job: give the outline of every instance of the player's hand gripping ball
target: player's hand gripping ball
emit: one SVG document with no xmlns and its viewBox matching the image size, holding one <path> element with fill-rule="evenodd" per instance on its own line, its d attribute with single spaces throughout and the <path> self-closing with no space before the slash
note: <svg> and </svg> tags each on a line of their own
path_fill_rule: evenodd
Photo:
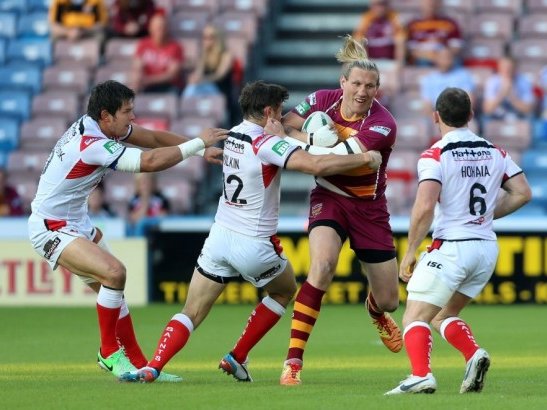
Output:
<svg viewBox="0 0 547 410">
<path fill-rule="evenodd" d="M 334 128 L 333 120 L 325 113 L 321 111 L 317 111 L 309 115 L 302 127 L 302 131 L 308 134 L 307 144 L 325 147 L 329 147 L 335 145 L 338 141 L 338 136 Z"/>
</svg>

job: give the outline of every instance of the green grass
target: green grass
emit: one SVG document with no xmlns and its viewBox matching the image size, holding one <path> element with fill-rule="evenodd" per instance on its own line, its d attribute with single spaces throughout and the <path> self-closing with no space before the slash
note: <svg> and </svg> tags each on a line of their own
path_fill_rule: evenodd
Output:
<svg viewBox="0 0 547 410">
<path fill-rule="evenodd" d="M 94 308 L 0 308 L 2 335 L 0 339 L 0 407 L 7 409 L 155 409 L 163 408 L 228 409 L 399 409 L 544 409 L 547 402 L 547 330 L 544 306 L 471 306 L 462 315 L 471 325 L 478 342 L 490 352 L 492 363 L 483 393 L 464 395 L 458 393 L 464 368 L 463 358 L 436 334 L 434 339 L 433 370 L 439 386 L 436 394 L 384 397 L 383 393 L 392 388 L 410 372 L 405 353 L 393 354 L 381 345 L 361 306 L 324 306 L 306 352 L 306 365 L 301 386 L 285 388 L 277 385 L 288 342 L 290 313 L 252 351 L 250 369 L 255 382 L 250 384 L 237 383 L 217 370 L 218 361 L 234 345 L 253 307 L 217 305 L 204 323 L 193 335 L 185 349 L 174 358 L 165 370 L 184 376 L 185 382 L 178 384 L 122 384 L 96 366 L 98 335 Z M 155 305 L 132 310 L 136 330 L 144 350 L 150 356 L 166 321 L 179 310 L 178 306 Z M 400 322 L 402 307 L 394 316 Z"/>
</svg>

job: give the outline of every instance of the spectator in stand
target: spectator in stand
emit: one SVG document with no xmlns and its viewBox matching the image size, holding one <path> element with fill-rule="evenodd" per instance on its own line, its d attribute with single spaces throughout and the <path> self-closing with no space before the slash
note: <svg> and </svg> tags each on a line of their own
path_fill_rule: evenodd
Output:
<svg viewBox="0 0 547 410">
<path fill-rule="evenodd" d="M 155 11 L 155 5 L 154 0 L 115 0 L 111 10 L 110 27 L 110 35 L 113 37 L 125 37 L 130 38 L 143 37 L 148 35 L 148 30 L 149 22 Z"/>
<path fill-rule="evenodd" d="M 444 89 L 448 87 L 456 87 L 465 90 L 468 94 L 473 105 L 473 97 L 475 86 L 472 75 L 467 68 L 455 64 L 453 52 L 446 48 L 442 48 L 435 56 L 436 69 L 422 78 L 420 83 L 421 91 L 421 96 L 424 101 L 424 114 L 431 118 L 434 111 L 435 103 L 437 99 Z"/>
<path fill-rule="evenodd" d="M 483 118 L 484 122 L 490 119 L 500 119 L 531 118 L 535 105 L 535 97 L 532 82 L 523 74 L 516 71 L 515 62 L 511 56 L 507 55 L 499 58 L 497 72 L 493 74 L 487 79 L 485 85 L 482 108 Z"/>
<path fill-rule="evenodd" d="M 404 62 L 405 54 L 405 38 L 404 29 L 399 20 L 398 13 L 390 7 L 389 0 L 371 0 L 369 10 L 363 13 L 359 23 L 353 34 L 354 39 L 361 41 L 365 38 L 367 39 L 366 47 L 370 58 L 374 60 L 377 64 L 383 60 L 393 60 L 401 64 Z"/>
<path fill-rule="evenodd" d="M 151 218 L 164 216 L 168 214 L 170 210 L 170 204 L 168 200 L 159 190 L 156 185 L 156 181 L 154 175 L 147 173 L 141 173 L 135 175 L 135 193 L 128 206 L 130 223 L 137 224 L 144 218 Z"/>
<path fill-rule="evenodd" d="M 23 202 L 16 190 L 12 187 L 7 184 L 7 173 L 4 169 L 0 169 L 0 217 L 13 216 L 22 216 L 26 214 L 23 207 Z"/>
<path fill-rule="evenodd" d="M 202 95 L 209 95 L 222 93 L 226 98 L 229 118 L 225 119 L 227 123 L 234 123 L 233 119 L 235 112 L 239 112 L 237 101 L 233 87 L 233 77 L 235 58 L 226 46 L 223 34 L 214 26 L 209 24 L 204 27 L 202 34 L 201 53 L 195 69 L 188 77 L 188 83 L 183 93 L 183 98 Z"/>
<path fill-rule="evenodd" d="M 49 20 L 51 28 L 52 40 L 63 39 L 74 41 L 89 37 L 95 37 L 102 44 L 105 32 L 108 22 L 108 13 L 104 0 L 51 0 L 49 12 Z"/>
<path fill-rule="evenodd" d="M 180 43 L 169 37 L 167 19 L 163 10 L 159 10 L 151 17 L 149 25 L 149 36 L 142 39 L 138 42 L 135 57 L 133 62 L 132 83 L 132 87 L 135 91 L 154 92 L 174 92 L 178 94 L 183 87 L 182 74 L 184 55 L 183 49 Z"/>
<path fill-rule="evenodd" d="M 547 140 L 547 64 L 542 69 L 540 73 L 539 84 L 540 85 L 543 99 L 542 100 L 542 104 L 540 108 L 541 110 L 541 130 L 542 130 L 541 134 L 544 140 Z"/>
<path fill-rule="evenodd" d="M 88 198 L 88 213 L 91 218 L 112 217 L 116 216 L 115 213 L 105 201 L 104 196 L 104 186 L 101 181 L 91 192 Z"/>
<path fill-rule="evenodd" d="M 435 57 L 438 52 L 444 48 L 448 47 L 457 59 L 463 44 L 463 40 L 460 28 L 456 21 L 450 18 L 440 14 L 440 0 L 422 0 L 421 5 L 421 17 L 411 20 L 407 26 L 407 46 L 409 53 L 409 59 L 411 64 L 422 66 L 433 66 L 435 63 Z"/>
</svg>

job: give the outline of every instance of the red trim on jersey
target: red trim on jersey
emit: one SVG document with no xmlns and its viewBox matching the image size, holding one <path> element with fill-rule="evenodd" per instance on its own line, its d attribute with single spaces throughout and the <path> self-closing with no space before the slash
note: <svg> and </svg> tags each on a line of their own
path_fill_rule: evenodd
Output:
<svg viewBox="0 0 547 410">
<path fill-rule="evenodd" d="M 420 159 L 429 158 L 433 159 L 439 162 L 440 162 L 441 150 L 440 148 L 430 148 L 422 153 L 420 157 Z"/>
<path fill-rule="evenodd" d="M 274 247 L 274 249 L 277 255 L 280 257 L 283 251 L 283 247 L 281 245 L 279 237 L 277 235 L 273 235 L 270 237 L 270 241 Z"/>
<path fill-rule="evenodd" d="M 98 167 L 99 169 L 99 165 L 86 164 L 80 159 L 74 166 L 66 177 L 66 179 L 75 179 L 87 176 L 94 172 Z"/>
<path fill-rule="evenodd" d="M 494 145 L 494 146 L 501 154 L 504 159 L 507 155 L 507 151 L 499 147 Z"/>
<path fill-rule="evenodd" d="M 67 222 L 63 220 L 55 220 L 45 219 L 44 222 L 47 229 L 51 231 L 57 231 L 67 225 Z"/>
<path fill-rule="evenodd" d="M 86 136 L 82 136 L 82 138 L 80 144 L 80 151 L 82 151 L 86 149 L 88 147 L 94 142 L 98 140 L 102 140 L 103 138 L 98 137 Z"/>
<path fill-rule="evenodd" d="M 434 239 L 431 244 L 431 245 L 427 247 L 427 251 L 428 253 L 434 250 L 436 250 L 440 249 L 444 241 L 441 239 Z"/>
<path fill-rule="evenodd" d="M 271 183 L 275 177 L 278 171 L 279 167 L 275 165 L 271 164 L 262 164 L 262 171 L 264 187 L 267 188 Z"/>
<path fill-rule="evenodd" d="M 268 140 L 274 136 L 270 135 L 263 134 L 254 140 L 252 143 L 252 144 L 253 149 L 255 156 L 262 145 L 264 143 Z"/>
</svg>

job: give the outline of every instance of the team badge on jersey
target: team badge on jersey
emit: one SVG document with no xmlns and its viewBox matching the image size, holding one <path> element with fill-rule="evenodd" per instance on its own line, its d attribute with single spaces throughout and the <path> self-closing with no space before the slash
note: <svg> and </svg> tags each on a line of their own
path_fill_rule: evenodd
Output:
<svg viewBox="0 0 547 410">
<path fill-rule="evenodd" d="M 295 110 L 302 116 L 304 116 L 311 108 L 310 104 L 306 101 L 303 101 L 295 107 Z"/>
<path fill-rule="evenodd" d="M 371 130 L 379 133 L 385 136 L 388 136 L 391 131 L 392 130 L 388 127 L 376 125 L 369 128 Z"/>
<path fill-rule="evenodd" d="M 118 151 L 124 148 L 123 147 L 123 146 L 115 141 L 109 141 L 103 145 L 106 150 L 110 153 L 113 154 Z"/>
<path fill-rule="evenodd" d="M 272 148 L 272 150 L 280 156 L 283 156 L 289 147 L 290 145 L 288 142 L 284 141 L 278 141 Z"/>
</svg>

